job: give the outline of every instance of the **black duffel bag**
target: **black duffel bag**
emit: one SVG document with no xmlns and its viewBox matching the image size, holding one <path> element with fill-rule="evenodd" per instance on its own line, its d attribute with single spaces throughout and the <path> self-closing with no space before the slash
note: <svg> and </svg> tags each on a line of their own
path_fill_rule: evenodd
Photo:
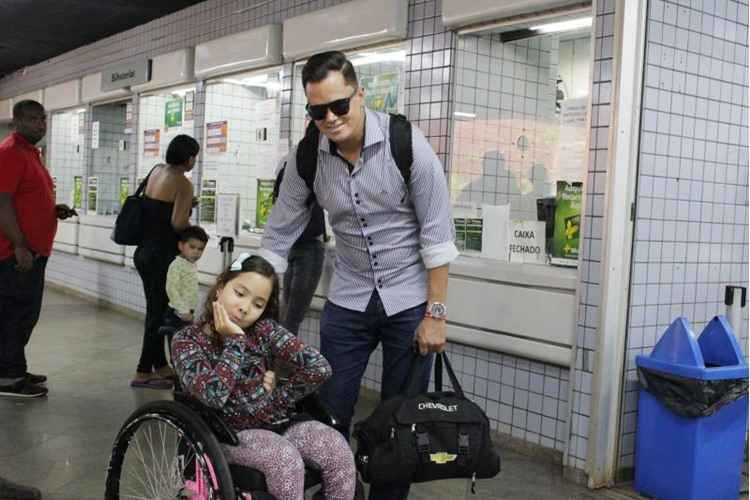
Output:
<svg viewBox="0 0 750 500">
<path fill-rule="evenodd" d="M 488 418 L 479 407 L 465 397 L 446 355 L 442 353 L 435 357 L 435 392 L 419 394 L 421 362 L 419 355 L 415 357 L 406 393 L 382 402 L 370 417 L 355 425 L 354 435 L 357 439 L 356 465 L 364 481 L 376 485 L 414 483 L 451 478 L 472 478 L 472 493 L 475 479 L 495 477 L 500 470 L 500 458 L 491 441 Z M 442 367 L 444 361 L 454 391 L 442 391 Z"/>
<path fill-rule="evenodd" d="M 153 169 L 140 184 L 135 193 L 126 198 L 116 219 L 111 238 L 114 242 L 120 245 L 138 245 L 142 242 L 144 231 L 143 196 L 149 178 Z"/>
</svg>

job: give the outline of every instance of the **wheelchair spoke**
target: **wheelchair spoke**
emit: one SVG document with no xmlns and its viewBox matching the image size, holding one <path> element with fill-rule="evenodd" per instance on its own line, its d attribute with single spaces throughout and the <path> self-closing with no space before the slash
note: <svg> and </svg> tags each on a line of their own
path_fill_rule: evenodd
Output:
<svg viewBox="0 0 750 500">
<path fill-rule="evenodd" d="M 178 498 L 185 485 L 186 475 L 198 473 L 205 477 L 204 464 L 198 459 L 195 446 L 174 424 L 164 419 L 154 418 L 141 423 L 130 439 L 123 461 L 123 466 L 120 476 L 120 498 L 138 500 L 172 500 Z M 197 459 L 199 464 L 198 470 L 194 466 Z"/>
</svg>

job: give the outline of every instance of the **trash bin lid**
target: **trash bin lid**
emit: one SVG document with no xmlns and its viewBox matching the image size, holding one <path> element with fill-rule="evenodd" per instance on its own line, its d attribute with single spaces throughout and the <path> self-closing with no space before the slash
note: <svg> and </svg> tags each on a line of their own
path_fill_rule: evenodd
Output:
<svg viewBox="0 0 750 500">
<path fill-rule="evenodd" d="M 655 346 L 650 356 L 636 356 L 636 366 L 684 377 L 705 380 L 713 380 L 743 378 L 748 378 L 748 368 L 726 320 L 714 318 L 704 330 L 705 340 L 699 342 L 685 317 L 677 317 Z M 704 354 L 704 348 L 708 359 L 708 367 Z M 734 339 L 734 347 L 730 341 Z"/>
</svg>

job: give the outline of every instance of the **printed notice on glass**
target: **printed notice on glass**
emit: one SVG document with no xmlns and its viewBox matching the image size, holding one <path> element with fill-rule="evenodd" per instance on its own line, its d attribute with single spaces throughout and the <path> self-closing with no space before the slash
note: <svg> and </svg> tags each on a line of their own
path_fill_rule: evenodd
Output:
<svg viewBox="0 0 750 500">
<path fill-rule="evenodd" d="M 91 149 L 98 149 L 99 147 L 100 125 L 100 121 L 96 121 L 92 123 Z"/>
<path fill-rule="evenodd" d="M 95 214 L 97 210 L 98 192 L 98 177 L 93 176 L 88 178 L 88 185 L 87 187 L 88 199 L 87 212 Z"/>
<path fill-rule="evenodd" d="M 365 90 L 365 103 L 368 108 L 378 111 L 392 113 L 398 113 L 398 104 L 399 74 L 395 72 L 390 72 L 372 76 L 360 77 L 360 84 Z"/>
<path fill-rule="evenodd" d="M 72 204 L 73 208 L 78 209 L 82 209 L 83 180 L 83 176 L 74 176 L 74 185 L 72 195 Z"/>
<path fill-rule="evenodd" d="M 239 195 L 234 193 L 218 193 L 216 196 L 216 234 L 221 237 L 225 236 L 234 237 L 237 235 L 239 214 Z"/>
<path fill-rule="evenodd" d="M 485 258 L 489 258 L 504 261 L 508 261 L 508 247 L 510 227 L 510 205 L 485 205 L 483 204 L 481 208 L 482 212 L 483 226 L 481 256 Z"/>
<path fill-rule="evenodd" d="M 189 121 L 193 120 L 194 111 L 195 91 L 189 91 L 185 93 L 184 102 L 184 106 L 183 115 L 184 121 Z"/>
<path fill-rule="evenodd" d="M 147 156 L 158 157 L 160 149 L 160 129 L 149 129 L 144 131 L 144 139 L 143 156 Z"/>
<path fill-rule="evenodd" d="M 212 224 L 216 222 L 216 180 L 212 179 L 204 179 L 202 182 L 200 197 L 200 222 Z"/>
<path fill-rule="evenodd" d="M 511 228 L 509 248 L 510 262 L 541 264 L 546 264 L 546 252 L 545 221 L 521 220 L 513 220 L 511 223 Z"/>
<path fill-rule="evenodd" d="M 225 119 L 224 121 L 206 123 L 206 153 L 224 153 L 227 151 L 228 127 L 228 123 Z"/>
</svg>

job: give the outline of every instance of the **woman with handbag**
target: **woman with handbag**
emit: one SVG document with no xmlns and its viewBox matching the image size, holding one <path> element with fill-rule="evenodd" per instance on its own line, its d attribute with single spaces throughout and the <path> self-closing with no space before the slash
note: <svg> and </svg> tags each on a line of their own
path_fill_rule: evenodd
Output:
<svg viewBox="0 0 750 500">
<path fill-rule="evenodd" d="M 193 185 L 185 175 L 194 167 L 200 147 L 196 140 L 186 135 L 178 135 L 169 144 L 166 155 L 166 164 L 155 165 L 147 178 L 143 203 L 143 237 L 134 254 L 134 263 L 143 283 L 146 302 L 146 315 L 142 350 L 136 373 L 130 385 L 136 387 L 159 389 L 171 389 L 173 385 L 174 371 L 168 364 L 164 349 L 164 340 L 159 331 L 168 303 L 166 288 L 166 279 L 169 266 L 177 254 L 178 233 L 188 227 L 190 214 L 193 203 Z"/>
</svg>

